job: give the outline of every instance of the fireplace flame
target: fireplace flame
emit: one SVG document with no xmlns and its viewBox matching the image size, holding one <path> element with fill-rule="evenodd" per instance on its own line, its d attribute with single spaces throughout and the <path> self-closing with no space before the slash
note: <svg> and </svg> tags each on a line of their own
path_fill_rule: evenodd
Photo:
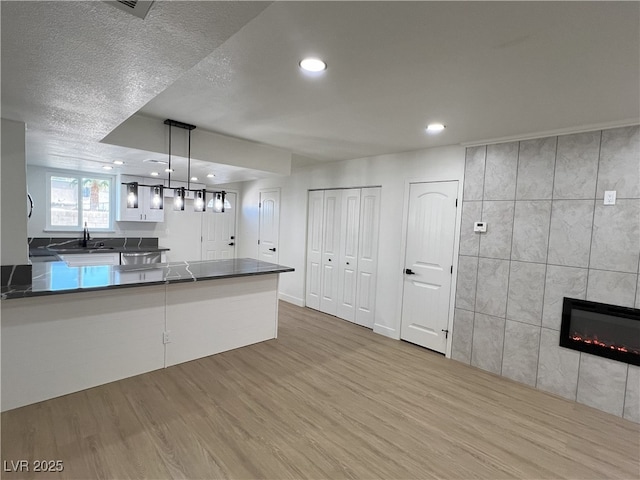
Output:
<svg viewBox="0 0 640 480">
<path fill-rule="evenodd" d="M 583 336 L 575 331 L 570 337 L 570 339 L 577 342 L 581 342 L 586 344 L 600 346 L 598 347 L 606 348 L 624 353 L 630 353 L 640 355 L 640 351 L 633 349 L 623 345 L 617 345 L 608 343 L 604 341 L 599 340 L 597 336 L 590 337 L 588 336 Z"/>
</svg>

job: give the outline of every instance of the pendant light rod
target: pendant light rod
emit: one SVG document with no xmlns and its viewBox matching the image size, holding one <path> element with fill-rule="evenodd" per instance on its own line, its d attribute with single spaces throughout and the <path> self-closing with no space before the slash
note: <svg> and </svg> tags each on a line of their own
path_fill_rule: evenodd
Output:
<svg viewBox="0 0 640 480">
<path fill-rule="evenodd" d="M 171 124 L 169 124 L 169 153 L 168 158 L 169 156 L 168 173 L 168 188 L 171 188 L 171 159 L 172 145 L 171 140 L 172 142 L 172 135 Z"/>
<path fill-rule="evenodd" d="M 188 134 L 188 168 L 187 183 L 187 187 L 188 191 L 190 189 L 191 173 L 190 174 L 191 168 L 191 160 L 190 156 L 191 146 L 191 129 L 189 129 Z"/>
<path fill-rule="evenodd" d="M 175 127 L 185 129 L 189 131 L 188 140 L 188 168 L 187 189 L 185 190 L 190 190 L 190 165 L 191 135 L 191 131 L 197 127 L 195 125 L 189 124 L 182 122 L 170 119 L 165 119 L 164 124 L 169 126 L 169 158 L 168 187 L 166 188 L 171 188 L 171 156 L 172 148 L 171 139 L 172 127 Z"/>
</svg>

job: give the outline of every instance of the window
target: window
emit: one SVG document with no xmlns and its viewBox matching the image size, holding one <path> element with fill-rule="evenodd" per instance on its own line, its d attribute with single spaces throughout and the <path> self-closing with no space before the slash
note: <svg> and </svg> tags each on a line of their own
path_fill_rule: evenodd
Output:
<svg viewBox="0 0 640 480">
<path fill-rule="evenodd" d="M 113 230 L 114 194 L 114 177 L 91 174 L 59 171 L 61 172 L 47 172 L 47 229 L 56 230 L 81 230 L 85 225 L 92 230 Z"/>
</svg>

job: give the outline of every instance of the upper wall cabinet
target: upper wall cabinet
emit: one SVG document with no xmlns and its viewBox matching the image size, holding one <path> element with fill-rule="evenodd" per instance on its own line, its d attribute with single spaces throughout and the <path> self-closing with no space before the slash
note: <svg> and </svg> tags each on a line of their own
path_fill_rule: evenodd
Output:
<svg viewBox="0 0 640 480">
<path fill-rule="evenodd" d="M 148 222 L 164 222 L 164 210 L 151 208 L 152 204 L 152 191 L 151 187 L 141 186 L 138 187 L 138 204 L 137 208 L 128 208 L 127 203 L 127 186 L 121 183 L 118 198 L 118 203 L 116 221 L 123 221 Z"/>
</svg>

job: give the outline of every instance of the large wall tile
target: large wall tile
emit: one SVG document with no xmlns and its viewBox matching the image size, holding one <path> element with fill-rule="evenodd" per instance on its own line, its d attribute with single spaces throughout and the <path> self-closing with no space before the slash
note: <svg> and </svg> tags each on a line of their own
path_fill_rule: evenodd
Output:
<svg viewBox="0 0 640 480">
<path fill-rule="evenodd" d="M 484 191 L 484 200 L 515 200 L 516 179 L 518 158 L 518 142 L 507 143 L 487 146 Z"/>
<path fill-rule="evenodd" d="M 618 200 L 616 205 L 605 206 L 598 200 L 595 210 L 591 248 L 590 268 L 636 273 L 638 269 L 638 261 L 640 253 L 640 199 Z"/>
<path fill-rule="evenodd" d="M 633 307 L 634 303 L 637 280 L 638 274 L 634 274 L 595 270 L 590 270 L 588 276 L 587 300 L 597 302 L 629 307 Z"/>
<path fill-rule="evenodd" d="M 473 342 L 471 364 L 474 366 L 493 373 L 500 374 L 502 362 L 503 345 L 505 324 L 505 319 L 476 313 L 474 321 Z"/>
<path fill-rule="evenodd" d="M 509 259 L 511 254 L 512 235 L 514 216 L 514 201 L 484 201 L 483 204 L 482 220 L 487 222 L 487 232 L 480 234 L 480 256 L 494 258 Z"/>
<path fill-rule="evenodd" d="M 556 154 L 556 137 L 546 137 L 548 138 L 537 139 L 520 142 L 519 151 L 517 180 L 516 199 L 521 200 L 534 200 L 551 199 L 554 180 L 554 170 Z"/>
<path fill-rule="evenodd" d="M 546 262 L 549 233 L 549 225 L 551 213 L 551 201 L 516 201 L 513 235 L 513 241 L 511 259 L 516 260 L 534 262 Z"/>
<path fill-rule="evenodd" d="M 629 365 L 626 388 L 625 400 L 624 404 L 623 417 L 633 422 L 640 423 L 640 367 L 632 365 Z"/>
<path fill-rule="evenodd" d="M 474 312 L 459 309 L 455 309 L 453 330 L 451 358 L 470 365 L 471 357 L 471 353 L 473 334 Z"/>
<path fill-rule="evenodd" d="M 481 313 L 505 318 L 506 312 L 507 295 L 509 271 L 509 260 L 503 260 L 480 258 L 478 268 L 478 279 L 476 293 L 475 311 Z"/>
<path fill-rule="evenodd" d="M 558 200 L 553 202 L 548 253 L 548 264 L 579 267 L 588 267 L 593 218 L 594 200 Z"/>
<path fill-rule="evenodd" d="M 464 183 L 463 198 L 465 201 L 470 200 L 482 200 L 483 196 L 483 189 L 485 169 L 486 146 L 472 147 L 466 149 L 466 157 Z"/>
<path fill-rule="evenodd" d="M 564 297 L 580 299 L 586 299 L 586 294 L 588 270 L 579 268 L 547 265 L 542 320 L 542 326 L 548 328 L 559 330 L 561 325 L 563 304 Z"/>
<path fill-rule="evenodd" d="M 582 353 L 581 357 L 577 393 L 577 401 L 584 404 L 615 415 L 622 416 L 625 393 L 627 372 L 628 365 L 617 361 Z"/>
<path fill-rule="evenodd" d="M 537 379 L 537 388 L 553 393 L 572 400 L 576 399 L 578 376 L 580 357 L 580 353 L 574 350 L 567 349 L 559 346 L 559 331 L 542 328 L 541 331 L 540 348 Z"/>
<path fill-rule="evenodd" d="M 640 198 L 640 126 L 611 129 L 603 131 L 598 175 L 597 192 L 597 198 L 604 198 L 604 190 L 616 190 L 618 198 Z"/>
<path fill-rule="evenodd" d="M 462 207 L 461 233 L 460 236 L 460 255 L 464 255 L 477 256 L 480 242 L 480 234 L 473 231 L 475 221 L 481 221 L 482 215 L 482 201 L 464 201 Z"/>
<path fill-rule="evenodd" d="M 475 306 L 476 290 L 476 284 L 478 264 L 478 259 L 479 258 L 459 255 L 456 289 L 456 307 L 473 311 Z"/>
<path fill-rule="evenodd" d="M 556 160 L 553 199 L 593 199 L 595 196 L 600 146 L 601 130 L 558 137 L 557 154 Z"/>
<path fill-rule="evenodd" d="M 502 367 L 502 375 L 513 380 L 533 386 L 535 386 L 537 373 L 538 355 L 540 336 L 540 327 L 507 320 L 505 329 L 504 348 Z"/>
<path fill-rule="evenodd" d="M 507 318 L 513 320 L 539 326 L 541 322 L 545 280 L 546 264 L 526 263 L 512 261 L 509 279 L 507 311 Z"/>
</svg>

